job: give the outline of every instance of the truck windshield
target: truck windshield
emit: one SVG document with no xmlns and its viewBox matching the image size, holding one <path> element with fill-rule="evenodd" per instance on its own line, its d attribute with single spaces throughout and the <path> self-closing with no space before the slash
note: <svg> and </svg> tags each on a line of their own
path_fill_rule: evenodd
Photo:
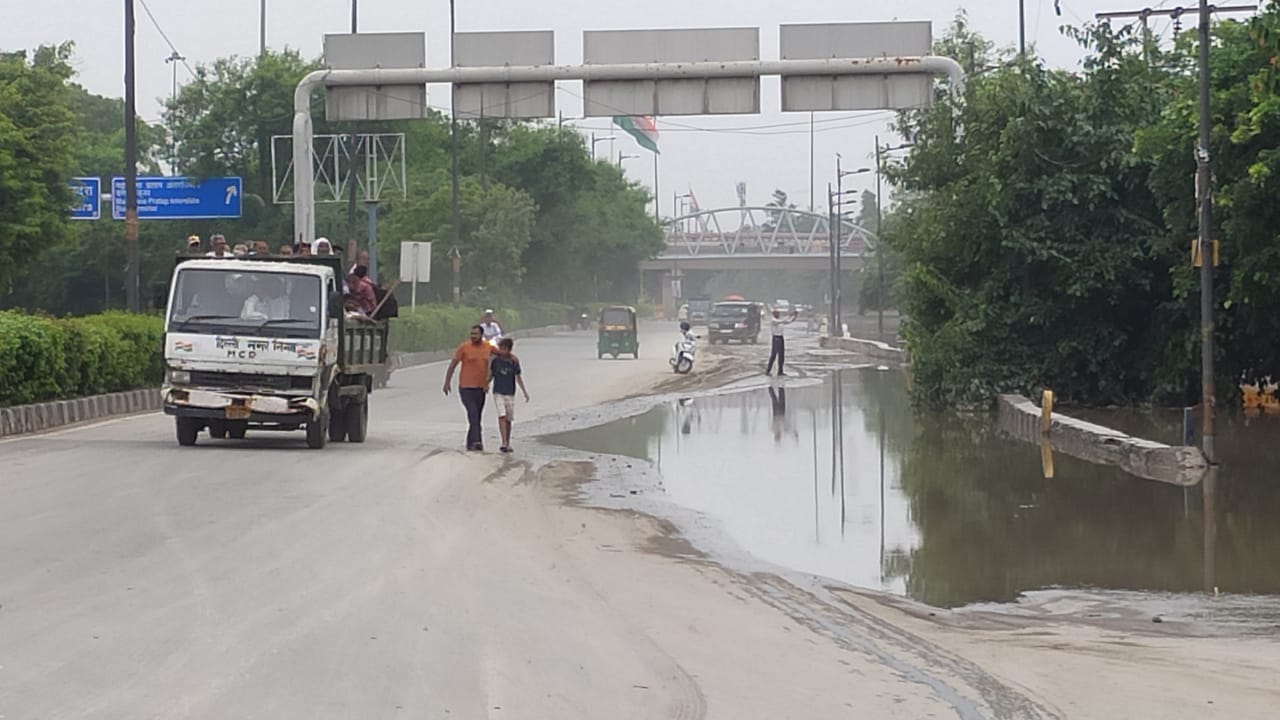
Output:
<svg viewBox="0 0 1280 720">
<path fill-rule="evenodd" d="M 712 315 L 716 317 L 727 318 L 745 318 L 748 314 L 748 306 L 744 305 L 718 305 L 713 308 Z"/>
<path fill-rule="evenodd" d="M 191 269 L 178 272 L 169 314 L 168 331 L 201 334 L 245 334 L 269 337 L 318 338 L 321 330 L 321 279 L 315 275 L 202 269 Z"/>
</svg>

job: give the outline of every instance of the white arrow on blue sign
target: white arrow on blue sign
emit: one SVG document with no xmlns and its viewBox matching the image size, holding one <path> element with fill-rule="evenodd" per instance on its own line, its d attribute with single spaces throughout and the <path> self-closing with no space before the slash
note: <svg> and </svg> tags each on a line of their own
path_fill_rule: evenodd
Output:
<svg viewBox="0 0 1280 720">
<path fill-rule="evenodd" d="M 238 177 L 209 178 L 202 181 L 187 177 L 138 177 L 137 182 L 138 220 L 236 218 L 241 217 L 242 180 Z M 115 176 L 112 180 L 112 217 L 122 221 L 126 215 L 125 178 Z"/>
<path fill-rule="evenodd" d="M 77 199 L 71 209 L 70 218 L 74 220 L 96 220 L 100 218 L 101 212 L 101 182 L 99 177 L 76 177 L 71 179 L 69 184 Z"/>
</svg>

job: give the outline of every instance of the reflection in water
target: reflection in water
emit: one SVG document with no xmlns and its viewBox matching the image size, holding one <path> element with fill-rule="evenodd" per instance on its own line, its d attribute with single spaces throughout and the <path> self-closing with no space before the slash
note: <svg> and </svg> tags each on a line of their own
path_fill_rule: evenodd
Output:
<svg viewBox="0 0 1280 720">
<path fill-rule="evenodd" d="M 1014 600 L 1023 592 L 1054 587 L 1144 591 L 1257 593 L 1280 594 L 1280 486 L 1270 480 L 1275 463 L 1256 467 L 1239 450 L 1277 446 L 1256 434 L 1247 442 L 1222 441 L 1219 445 L 1225 468 L 1191 489 L 1129 477 L 1120 471 L 1061 456 L 1054 458 L 1053 479 L 1045 479 L 1038 447 L 1000 438 L 984 416 L 916 415 L 909 404 L 903 375 L 889 372 L 846 370 L 821 385 L 782 387 L 680 401 L 610 425 L 548 438 L 568 447 L 651 459 L 659 467 L 670 500 L 718 520 L 731 538 L 754 555 L 779 565 L 907 596 L 947 608 L 977 602 Z"/>
</svg>

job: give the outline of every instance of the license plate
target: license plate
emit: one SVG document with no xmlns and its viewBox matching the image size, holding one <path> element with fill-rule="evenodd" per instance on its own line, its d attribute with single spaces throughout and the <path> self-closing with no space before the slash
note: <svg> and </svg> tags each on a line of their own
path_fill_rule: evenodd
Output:
<svg viewBox="0 0 1280 720">
<path fill-rule="evenodd" d="M 225 415 L 226 419 L 235 420 L 248 420 L 251 414 L 251 408 L 247 405 L 230 405 L 225 408 Z"/>
</svg>

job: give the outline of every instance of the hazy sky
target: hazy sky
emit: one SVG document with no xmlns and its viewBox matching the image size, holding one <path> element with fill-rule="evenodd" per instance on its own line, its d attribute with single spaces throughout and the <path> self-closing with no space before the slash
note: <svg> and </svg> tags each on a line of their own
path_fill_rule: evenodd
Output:
<svg viewBox="0 0 1280 720">
<path fill-rule="evenodd" d="M 1015 46 L 1018 35 L 1018 0 L 902 0 L 892 3 L 809 0 L 798 2 L 743 0 L 697 3 L 686 0 L 652 0 L 642 3 L 601 2 L 597 0 L 457 0 L 457 30 L 555 30 L 557 63 L 580 63 L 583 29 L 759 26 L 763 59 L 778 57 L 778 26 L 784 23 L 931 20 L 937 38 L 962 5 L 975 28 L 1001 46 Z M 659 189 L 663 215 L 671 213 L 672 193 L 693 189 L 702 208 L 737 205 L 735 183 L 746 181 L 751 204 L 765 204 L 774 188 L 783 188 L 800 207 L 808 206 L 810 189 L 808 113 L 781 113 L 777 79 L 763 80 L 761 115 L 659 119 L 661 156 Z M 123 95 L 123 3 L 119 0 L 0 0 L 0 49 L 11 50 L 70 40 L 76 42 L 79 81 L 94 93 Z M 192 67 L 220 56 L 257 53 L 260 0 L 145 0 L 159 26 Z M 825 206 L 824 191 L 835 170 L 835 153 L 842 153 L 846 167 L 866 165 L 876 133 L 886 134 L 888 113 L 819 113 L 815 138 L 815 203 Z M 291 47 L 318 57 L 324 32 L 348 32 L 352 0 L 268 0 L 268 43 L 272 48 Z M 358 0 L 361 32 L 426 30 L 429 65 L 448 66 L 448 0 Z M 1118 0 L 1061 0 L 1062 17 L 1055 16 L 1053 0 L 1026 0 L 1027 39 L 1052 66 L 1075 67 L 1082 56 L 1078 46 L 1057 31 L 1061 23 L 1080 24 L 1101 10 L 1134 9 L 1153 3 Z M 137 48 L 139 113 L 152 122 L 160 117 L 160 98 L 170 94 L 172 66 L 164 63 L 171 49 L 138 0 Z M 610 130 L 607 118 L 572 121 L 586 132 L 617 136 L 617 142 L 597 145 L 598 156 L 622 153 L 644 156 L 624 162 L 628 175 L 650 186 L 653 182 L 652 158 L 628 137 Z M 567 82 L 556 100 L 568 119 L 581 115 L 580 84 Z M 446 87 L 431 87 L 431 104 L 444 108 L 450 103 Z M 846 185 L 872 187 L 870 176 L 846 178 Z M 179 63 L 177 79 L 180 84 L 191 76 Z M 1164 30 L 1168 21 L 1159 21 L 1153 27 Z"/>
</svg>

